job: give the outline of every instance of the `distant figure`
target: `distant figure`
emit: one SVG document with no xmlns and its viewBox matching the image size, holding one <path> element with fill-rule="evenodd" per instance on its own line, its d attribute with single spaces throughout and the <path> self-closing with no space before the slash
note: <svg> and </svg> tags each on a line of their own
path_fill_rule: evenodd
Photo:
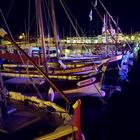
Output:
<svg viewBox="0 0 140 140">
<path fill-rule="evenodd" d="M 132 67 L 133 67 L 134 57 L 133 51 L 130 51 L 130 53 L 128 57 L 128 67 L 130 71 Z"/>
<path fill-rule="evenodd" d="M 126 92 L 128 83 L 129 82 L 128 77 L 128 72 L 129 68 L 128 63 L 129 53 L 125 53 L 122 57 L 121 66 L 119 73 L 121 84 L 121 89 L 122 93 L 126 93 L 127 91 Z"/>
<path fill-rule="evenodd" d="M 121 81 L 122 80 L 127 80 L 128 66 L 128 56 L 126 54 L 122 56 L 121 67 L 119 73 Z"/>
<path fill-rule="evenodd" d="M 139 93 L 140 87 L 140 51 L 139 49 L 137 56 L 137 58 L 133 66 L 127 74 L 127 78 L 129 81 L 129 82 L 126 89 L 122 90 L 124 91 L 122 92 L 127 94 L 116 94 L 114 93 L 112 97 L 111 97 L 105 110 L 102 116 L 94 133 L 95 133 L 94 139 L 99 140 L 140 140 L 140 91 Z M 127 64 L 126 61 L 122 61 L 122 66 L 124 63 Z"/>
</svg>

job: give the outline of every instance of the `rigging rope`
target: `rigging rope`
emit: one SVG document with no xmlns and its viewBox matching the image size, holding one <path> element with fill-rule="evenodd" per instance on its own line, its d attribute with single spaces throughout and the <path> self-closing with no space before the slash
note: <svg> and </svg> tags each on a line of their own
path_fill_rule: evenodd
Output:
<svg viewBox="0 0 140 140">
<path fill-rule="evenodd" d="M 13 40 L 13 37 L 9 27 L 3 14 L 2 10 L 0 8 L 0 12 L 4 21 L 10 35 Z"/>
<path fill-rule="evenodd" d="M 77 24 L 80 30 L 83 34 L 85 37 L 85 34 L 83 30 L 82 30 L 80 26 L 77 22 L 77 19 L 76 21 L 69 9 L 64 2 L 61 1 L 63 0 L 60 0 L 60 2 L 67 16 L 75 31 L 77 36 L 80 37 L 80 34 L 79 34 L 77 29 L 74 24 L 67 11 L 68 10 L 70 14 L 76 23 L 76 26 Z M 85 45 L 84 47 L 86 49 L 87 49 Z M 64 6 L 64 4 L 65 4 L 65 5 Z M 65 9 L 65 7 L 66 7 L 66 8 Z"/>
<path fill-rule="evenodd" d="M 31 83 L 35 89 L 35 90 L 41 99 L 43 99 L 43 97 L 39 92 L 39 91 L 32 78 L 31 76 L 30 78 L 29 67 L 29 60 L 28 60 L 26 65 L 20 53 L 19 54 L 23 64 L 28 66 L 26 68 L 25 66 L 26 73 L 27 71 L 28 78 Z"/>
<path fill-rule="evenodd" d="M 63 2 L 64 8 L 65 6 L 68 11 L 68 12 L 66 11 L 68 13 L 69 11 L 70 15 L 74 20 L 76 23 L 77 21 L 76 20 L 69 9 L 67 5 Z M 80 30 L 85 37 L 86 35 L 78 23 L 77 24 L 77 25 Z M 62 1 L 61 0 L 61 2 L 62 2 Z"/>
<path fill-rule="evenodd" d="M 60 2 L 62 6 L 63 7 L 65 12 L 68 17 L 68 18 L 70 21 L 75 31 L 77 36 L 80 37 L 80 36 L 75 26 L 74 25 L 74 24 L 71 19 L 67 12 L 65 7 L 64 6 L 63 2 L 60 0 Z"/>
<path fill-rule="evenodd" d="M 28 34 L 27 39 L 29 41 L 30 28 L 30 0 L 29 0 L 28 11 L 28 27 L 27 36 Z"/>
</svg>

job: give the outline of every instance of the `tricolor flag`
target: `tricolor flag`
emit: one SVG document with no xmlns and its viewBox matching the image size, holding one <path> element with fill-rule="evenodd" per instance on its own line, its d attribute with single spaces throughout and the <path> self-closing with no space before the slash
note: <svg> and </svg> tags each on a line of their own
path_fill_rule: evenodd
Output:
<svg viewBox="0 0 140 140">
<path fill-rule="evenodd" d="M 90 21 L 92 21 L 92 8 L 89 14 Z"/>
</svg>

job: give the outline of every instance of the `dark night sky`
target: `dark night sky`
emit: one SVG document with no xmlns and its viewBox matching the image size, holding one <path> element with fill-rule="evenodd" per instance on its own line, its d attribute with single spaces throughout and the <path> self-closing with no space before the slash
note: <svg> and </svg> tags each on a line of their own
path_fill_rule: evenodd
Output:
<svg viewBox="0 0 140 140">
<path fill-rule="evenodd" d="M 140 31 L 140 20 L 139 15 L 140 11 L 139 4 L 138 0 L 111 0 L 101 0 L 107 9 L 113 17 L 116 20 L 118 16 L 119 26 L 122 29 L 123 33 L 128 33 L 133 32 Z M 0 7 L 10 29 L 13 34 L 14 35 L 25 31 L 25 28 L 27 28 L 28 10 L 28 2 L 29 0 L 5 0 L 3 1 L 1 0 L 0 5 Z M 94 31 L 95 36 L 96 35 L 101 33 L 101 29 L 102 23 L 99 17 L 94 9 L 93 10 L 93 19 L 91 23 L 89 20 L 89 13 L 91 9 L 91 0 L 64 0 L 67 5 L 69 8 L 72 14 L 75 18 L 80 26 L 86 33 L 86 35 L 88 35 L 90 30 L 92 35 Z M 59 31 L 62 35 L 62 31 L 63 33 L 68 35 L 70 30 L 70 23 L 60 4 L 58 0 L 54 0 L 55 3 L 57 8 L 56 9 L 56 14 Z M 34 5 L 34 0 L 30 0 L 31 3 L 31 16 L 32 18 L 34 14 L 35 16 Z M 100 4 L 98 2 L 97 8 L 100 12 L 103 17 L 104 11 Z M 0 26 L 3 27 L 4 23 L 2 16 L 0 14 Z M 31 32 L 33 32 L 34 28 L 34 24 L 32 24 L 31 28 Z M 96 0 L 92 0 L 94 4 L 95 1 Z M 10 11 L 8 15 L 8 10 Z M 5 25 L 4 28 L 6 29 Z M 10 8 L 11 5 L 11 10 Z"/>
</svg>

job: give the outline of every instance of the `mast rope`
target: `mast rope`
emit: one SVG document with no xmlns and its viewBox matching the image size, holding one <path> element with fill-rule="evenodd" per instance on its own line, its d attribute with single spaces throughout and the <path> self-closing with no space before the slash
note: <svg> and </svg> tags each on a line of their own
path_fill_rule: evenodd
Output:
<svg viewBox="0 0 140 140">
<path fill-rule="evenodd" d="M 71 19 L 69 15 L 68 16 L 68 12 L 67 12 L 65 7 L 64 6 L 63 2 L 60 0 L 60 2 L 66 14 L 72 25 L 75 31 L 77 36 L 80 37 L 80 36 L 75 26 L 74 25 L 74 24 Z"/>
<path fill-rule="evenodd" d="M 44 99 L 42 95 L 40 93 L 32 78 L 31 76 L 30 78 L 29 67 L 29 59 L 27 62 L 27 67 L 25 67 L 26 73 L 27 71 L 28 78 L 31 83 L 35 89 L 35 90 L 41 99 Z M 20 53 L 19 53 L 21 60 L 24 65 L 26 65 Z"/>
<path fill-rule="evenodd" d="M 69 18 L 71 16 L 74 20 L 76 22 L 76 20 L 70 10 L 69 10 L 68 6 L 66 5 L 66 3 L 64 3 L 64 1 L 62 2 L 62 0 L 60 0 L 60 2 L 63 8 L 66 8 L 64 9 L 66 13 L 67 12 L 68 15 L 70 14 Z M 79 28 L 83 35 L 86 36 L 86 35 L 78 23 L 77 23 L 78 28 Z M 70 13 L 68 14 L 68 12 Z M 68 12 L 67 11 L 68 11 Z"/>
<path fill-rule="evenodd" d="M 85 34 L 81 27 L 80 26 L 77 22 L 72 14 L 69 9 L 64 2 L 61 1 L 63 0 L 60 0 L 60 2 L 69 20 L 72 26 L 75 31 L 77 36 L 80 37 L 80 33 L 79 35 L 78 31 L 75 26 L 71 18 L 70 17 L 70 16 L 71 15 L 74 20 L 77 24 L 80 30 L 83 34 L 85 37 Z M 84 47 L 86 49 L 87 49 L 85 45 Z M 69 11 L 70 14 L 70 15 L 68 14 Z M 68 11 L 67 13 L 67 9 Z"/>
</svg>

